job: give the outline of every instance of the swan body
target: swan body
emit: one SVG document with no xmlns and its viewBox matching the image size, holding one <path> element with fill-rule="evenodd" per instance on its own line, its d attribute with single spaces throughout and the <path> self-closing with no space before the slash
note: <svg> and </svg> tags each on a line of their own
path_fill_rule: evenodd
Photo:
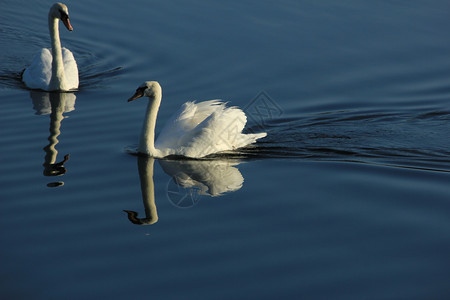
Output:
<svg viewBox="0 0 450 300">
<path fill-rule="evenodd" d="M 192 102 L 187 102 L 170 118 L 155 142 L 155 128 L 157 115 L 162 97 L 162 89 L 157 81 L 147 81 L 142 84 L 128 102 L 147 95 L 149 101 L 139 143 L 138 152 L 158 158 L 174 155 L 195 158 L 199 158 L 218 152 L 237 149 L 253 143 L 258 139 L 265 137 L 267 133 L 246 134 L 242 133 L 247 120 L 244 112 L 236 107 L 226 107 L 226 104 L 218 100 L 213 100 L 196 103 Z"/>
<path fill-rule="evenodd" d="M 23 71 L 22 79 L 26 86 L 32 89 L 39 89 L 47 91 L 67 91 L 77 89 L 79 85 L 78 69 L 77 64 L 71 51 L 63 47 L 62 49 L 59 34 L 59 21 L 60 19 L 69 31 L 73 30 L 69 20 L 68 7 L 61 3 L 56 3 L 50 9 L 48 17 L 49 28 L 52 48 L 48 49 L 44 48 L 35 56 L 30 66 Z"/>
</svg>

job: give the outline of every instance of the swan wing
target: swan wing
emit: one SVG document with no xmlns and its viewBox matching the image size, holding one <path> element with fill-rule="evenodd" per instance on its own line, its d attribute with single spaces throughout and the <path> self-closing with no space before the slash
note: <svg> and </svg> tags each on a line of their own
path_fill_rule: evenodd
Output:
<svg viewBox="0 0 450 300">
<path fill-rule="evenodd" d="M 194 128 L 215 112 L 222 110 L 224 108 L 225 104 L 219 100 L 210 100 L 197 103 L 193 102 L 188 102 L 184 103 L 181 107 L 170 119 L 173 124 L 168 124 L 169 128 L 174 126 L 182 128 L 186 131 L 192 130 Z"/>
<path fill-rule="evenodd" d="M 66 48 L 62 47 L 62 51 L 64 68 L 66 80 L 67 86 L 68 84 L 69 89 L 77 89 L 79 85 L 79 76 L 77 64 L 74 57 L 72 52 Z"/>
<path fill-rule="evenodd" d="M 35 55 L 30 66 L 26 68 L 23 74 L 23 80 L 27 87 L 34 89 L 48 90 L 52 75 L 52 61 L 53 59 L 51 49 L 44 48 Z M 78 68 L 72 52 L 66 48 L 62 48 L 63 60 L 66 82 L 69 89 L 77 89 L 79 85 Z"/>
<path fill-rule="evenodd" d="M 232 150 L 246 145 L 242 138 L 243 138 L 242 130 L 245 126 L 247 120 L 244 112 L 238 108 L 234 107 L 228 107 L 220 111 L 216 111 L 207 118 L 194 129 L 189 143 L 187 147 L 188 152 L 187 156 L 196 157 L 202 157 L 210 154 L 228 150 Z"/>
<path fill-rule="evenodd" d="M 229 150 L 234 150 L 248 145 L 255 142 L 258 139 L 266 136 L 266 133 L 248 134 L 242 133 L 247 121 L 247 117 L 243 111 L 237 107 L 223 107 L 223 110 L 217 110 L 196 127 L 192 132 L 192 136 L 190 142 L 186 148 L 186 156 L 193 157 L 203 157 L 211 154 Z"/>
<path fill-rule="evenodd" d="M 233 150 L 255 142 L 259 138 L 266 136 L 266 133 L 248 134 L 241 133 L 247 121 L 245 113 L 240 109 L 236 107 L 226 107 L 224 103 L 217 100 L 212 100 L 198 103 L 189 102 L 185 104 L 176 115 L 169 120 L 168 124 L 161 132 L 155 145 L 157 149 L 161 150 L 167 155 L 174 154 L 197 158 L 206 156 L 210 154 L 228 150 Z"/>
<path fill-rule="evenodd" d="M 198 103 L 192 102 L 187 102 L 182 105 L 179 110 L 170 117 L 161 131 L 155 143 L 155 147 L 158 149 L 168 149 L 166 148 L 174 149 L 185 146 L 195 133 L 196 127 L 216 111 L 222 110 L 225 104 L 218 100 L 210 100 Z"/>
<path fill-rule="evenodd" d="M 52 55 L 50 49 L 44 48 L 35 55 L 30 66 L 26 68 L 23 74 L 23 80 L 27 87 L 34 89 L 39 89 L 46 90 L 48 87 L 51 79 L 52 73 Z"/>
</svg>

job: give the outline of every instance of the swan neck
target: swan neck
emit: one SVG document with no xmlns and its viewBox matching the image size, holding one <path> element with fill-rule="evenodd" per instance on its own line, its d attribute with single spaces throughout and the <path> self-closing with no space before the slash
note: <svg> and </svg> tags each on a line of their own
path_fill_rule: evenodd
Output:
<svg viewBox="0 0 450 300">
<path fill-rule="evenodd" d="M 52 75 L 49 87 L 49 90 L 67 90 L 66 85 L 62 52 L 62 49 L 59 34 L 59 20 L 49 14 L 48 20 L 49 24 L 49 28 L 51 41 L 52 50 Z"/>
<path fill-rule="evenodd" d="M 139 147 L 138 151 L 141 153 L 145 153 L 151 155 L 149 156 L 158 157 L 157 148 L 156 150 L 154 145 L 155 139 L 155 133 L 156 121 L 159 108 L 161 101 L 161 96 L 159 95 L 154 98 L 155 99 L 150 99 L 148 104 L 143 126 L 140 139 Z"/>
</svg>

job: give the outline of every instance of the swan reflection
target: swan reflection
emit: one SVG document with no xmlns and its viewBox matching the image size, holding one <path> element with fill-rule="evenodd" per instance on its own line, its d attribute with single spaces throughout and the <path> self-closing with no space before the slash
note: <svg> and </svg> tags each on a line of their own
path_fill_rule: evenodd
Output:
<svg viewBox="0 0 450 300">
<path fill-rule="evenodd" d="M 155 202 L 153 177 L 154 159 L 153 157 L 138 157 L 138 168 L 141 187 L 142 197 L 144 206 L 145 214 L 145 218 L 138 218 L 138 213 L 133 211 L 127 210 L 123 210 L 128 214 L 128 218 L 133 224 L 142 225 L 148 225 L 156 223 L 158 220 L 158 216 Z"/>
<path fill-rule="evenodd" d="M 199 195 L 219 196 L 227 192 L 230 192 L 238 190 L 242 187 L 244 179 L 241 173 L 236 167 L 239 163 L 235 161 L 221 160 L 208 161 L 204 160 L 160 160 L 159 162 L 164 171 L 171 176 L 174 182 L 181 187 L 188 189 L 192 189 L 197 190 Z"/>
<path fill-rule="evenodd" d="M 51 92 L 47 92 L 32 90 L 30 93 L 33 103 L 33 107 L 36 112 L 36 115 L 45 115 L 50 114 L 57 111 L 63 113 L 67 113 L 75 110 L 75 106 L 76 96 L 74 93 L 64 92 L 66 93 Z"/>
<path fill-rule="evenodd" d="M 166 190 L 169 201 L 175 206 L 179 208 L 187 208 L 192 206 L 197 203 L 200 195 L 204 195 L 213 197 L 238 190 L 242 187 L 244 179 L 242 175 L 236 166 L 239 165 L 239 161 L 219 160 L 203 161 L 195 160 L 158 160 L 161 167 L 171 178 Z M 127 214 L 130 221 L 135 224 L 140 225 L 148 225 L 156 223 L 158 220 L 157 210 L 155 201 L 153 175 L 155 158 L 151 157 L 138 157 L 138 167 L 145 214 L 145 218 L 138 218 L 138 213 L 130 210 L 124 210 Z"/>
<path fill-rule="evenodd" d="M 30 95 L 33 102 L 33 107 L 35 110 L 37 115 L 45 115 L 50 114 L 50 129 L 49 127 L 50 134 L 48 138 L 49 144 L 44 147 L 43 149 L 46 153 L 43 166 L 44 166 L 43 176 L 60 176 L 65 174 L 68 170 L 63 166 L 69 159 L 69 154 L 65 155 L 63 161 L 57 162 L 58 151 L 56 150 L 56 146 L 59 142 L 58 138 L 61 133 L 61 123 L 64 118 L 63 114 L 74 110 L 76 97 L 74 93 L 53 93 L 37 91 L 31 91 Z M 48 187 L 56 187 L 65 184 L 61 181 L 58 181 L 47 184 Z"/>
</svg>

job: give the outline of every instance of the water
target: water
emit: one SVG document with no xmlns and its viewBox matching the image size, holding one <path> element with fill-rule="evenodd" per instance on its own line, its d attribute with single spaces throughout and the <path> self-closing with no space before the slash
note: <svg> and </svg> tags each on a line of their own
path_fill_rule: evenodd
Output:
<svg viewBox="0 0 450 300">
<path fill-rule="evenodd" d="M 0 295 L 2 299 L 55 299 L 151 297 L 157 299 L 445 299 L 449 298 L 450 208 L 450 136 L 450 54 L 448 2 L 380 1 L 374 3 L 355 1 L 310 3 L 305 1 L 231 1 L 216 4 L 209 1 L 173 1 L 166 3 L 149 1 L 67 2 L 74 32 L 61 31 L 62 44 L 73 52 L 80 68 L 80 90 L 74 93 L 45 93 L 27 90 L 20 81 L 20 73 L 40 47 L 48 47 L 47 14 L 51 1 L 3 1 L 0 5 L 0 167 L 1 254 Z M 269 136 L 254 146 L 201 161 L 162 161 L 134 155 L 146 101 L 125 102 L 144 80 L 158 80 L 163 88 L 163 102 L 158 119 L 159 127 L 184 101 L 222 98 L 247 110 L 249 131 L 267 130 Z"/>
</svg>

